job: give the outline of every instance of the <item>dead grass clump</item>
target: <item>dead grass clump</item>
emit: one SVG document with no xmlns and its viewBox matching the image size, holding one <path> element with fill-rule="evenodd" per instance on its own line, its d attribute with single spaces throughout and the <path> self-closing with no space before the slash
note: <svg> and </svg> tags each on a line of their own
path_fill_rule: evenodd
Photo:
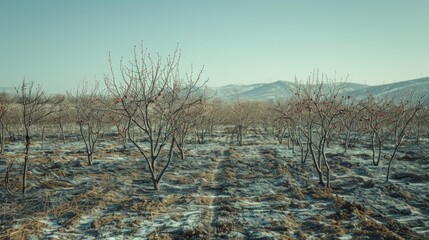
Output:
<svg viewBox="0 0 429 240">
<path fill-rule="evenodd" d="M 71 201 L 79 205 L 79 209 L 84 211 L 93 209 L 95 207 L 104 207 L 109 204 L 116 204 L 125 201 L 128 197 L 123 197 L 116 194 L 114 190 L 110 191 L 105 188 L 97 187 L 91 187 L 85 192 L 80 193 L 76 195 Z"/>
<path fill-rule="evenodd" d="M 338 207 L 338 211 L 326 217 L 329 219 L 335 220 L 336 221 L 349 220 L 353 218 L 354 216 L 358 218 L 359 219 L 364 219 L 368 216 L 369 212 L 365 207 L 359 204 L 349 202 L 340 197 L 336 197 L 337 199 L 334 203 L 335 206 Z"/>
<path fill-rule="evenodd" d="M 261 154 L 266 155 L 275 155 L 276 154 L 274 150 L 275 149 L 261 149 Z"/>
<path fill-rule="evenodd" d="M 79 213 L 72 211 L 71 211 L 64 213 L 61 217 L 62 222 L 62 226 L 66 228 L 70 226 L 73 226 L 77 224 L 80 220 L 82 215 Z"/>
<path fill-rule="evenodd" d="M 421 159 L 421 155 L 420 157 L 418 153 L 413 152 L 409 151 L 411 152 L 404 153 L 406 154 L 401 157 L 398 157 L 398 160 L 401 161 L 416 161 Z"/>
<path fill-rule="evenodd" d="M 177 233 L 181 240 L 182 239 L 210 239 L 210 234 L 208 230 L 206 229 L 201 225 L 194 228 L 184 230 Z"/>
<path fill-rule="evenodd" d="M 330 188 L 319 188 L 315 187 L 308 190 L 307 189 L 307 194 L 309 194 L 315 199 L 324 199 L 335 200 L 335 196 L 332 193 L 332 189 Z"/>
<path fill-rule="evenodd" d="M 286 216 L 282 219 L 283 225 L 285 225 L 287 227 L 288 231 L 293 231 L 300 226 L 295 220 L 293 216 L 288 215 Z"/>
<path fill-rule="evenodd" d="M 350 213 L 354 213 L 357 217 L 364 216 L 366 216 L 369 212 L 365 207 L 359 204 L 353 203 L 346 201 L 344 201 L 344 204 L 340 206 L 340 208 Z"/>
<path fill-rule="evenodd" d="M 256 174 L 252 173 L 248 174 L 243 174 L 241 175 L 240 173 L 239 178 L 242 179 L 254 179 L 258 177 Z"/>
<path fill-rule="evenodd" d="M 13 228 L 9 229 L 2 233 L 0 233 L 0 237 L 6 239 L 14 240 L 17 239 L 28 239 L 32 236 L 37 236 L 43 232 L 43 231 L 47 226 L 47 224 L 43 223 L 40 222 L 33 219 L 28 219 L 21 223 L 18 228 Z"/>
<path fill-rule="evenodd" d="M 340 207 L 343 206 L 346 202 L 343 197 L 341 197 L 337 195 L 336 194 L 334 200 L 334 204 L 336 207 Z"/>
<path fill-rule="evenodd" d="M 412 200 L 414 199 L 414 195 L 413 197 L 409 192 L 400 190 L 401 191 L 395 192 L 391 192 L 389 195 L 394 198 L 401 198 L 405 200 Z"/>
<path fill-rule="evenodd" d="M 215 177 L 213 172 L 203 171 L 205 172 L 200 173 L 199 178 L 204 180 L 205 182 L 209 183 L 213 183 L 215 181 Z"/>
<path fill-rule="evenodd" d="M 291 186 L 291 197 L 292 197 L 298 200 L 302 200 L 306 197 L 304 195 L 299 188 L 293 186 L 292 188 Z"/>
<path fill-rule="evenodd" d="M 192 201 L 192 197 L 188 195 L 185 195 L 181 196 L 176 199 L 176 203 L 179 204 L 187 204 L 191 202 Z"/>
<path fill-rule="evenodd" d="M 333 221 L 325 221 L 317 220 L 320 218 L 311 219 L 314 221 L 307 221 L 302 224 L 303 230 L 304 230 L 316 233 L 317 234 L 312 234 L 315 235 L 322 234 L 321 238 L 326 239 L 334 239 L 344 234 L 345 230 L 337 223 Z"/>
<path fill-rule="evenodd" d="M 289 208 L 289 204 L 287 203 L 282 202 L 280 203 L 276 203 L 271 205 L 271 208 L 277 210 L 283 211 L 287 211 Z"/>
<path fill-rule="evenodd" d="M 41 187 L 49 189 L 57 189 L 72 188 L 73 186 L 72 184 L 64 181 L 55 180 L 51 180 L 49 181 L 41 181 L 39 182 Z"/>
<path fill-rule="evenodd" d="M 204 205 L 208 206 L 213 204 L 213 198 L 205 196 L 204 196 L 198 195 L 200 196 L 194 196 L 195 203 L 198 205 Z"/>
<path fill-rule="evenodd" d="M 297 237 L 297 239 L 302 240 L 306 240 L 307 238 L 304 232 L 303 232 L 299 230 L 295 231 L 294 233 Z"/>
<path fill-rule="evenodd" d="M 167 197 L 162 199 L 162 202 L 165 207 L 168 207 L 176 204 L 179 198 L 175 195 L 170 195 Z"/>
<path fill-rule="evenodd" d="M 118 195 L 115 191 L 110 191 L 103 194 L 103 198 L 107 203 L 111 203 L 116 204 L 120 203 L 125 200 L 126 200 L 127 197 L 122 197 Z"/>
<path fill-rule="evenodd" d="M 138 171 L 132 171 L 129 173 L 129 177 L 130 176 L 132 180 L 138 180 L 142 178 L 142 173 Z"/>
<path fill-rule="evenodd" d="M 234 169 L 230 167 L 225 167 L 225 169 L 223 171 L 221 176 L 226 180 L 235 180 L 236 178 L 236 174 Z"/>
<path fill-rule="evenodd" d="M 292 201 L 289 206 L 289 207 L 299 209 L 303 209 L 308 207 L 309 206 L 311 205 L 307 202 L 296 201 Z"/>
<path fill-rule="evenodd" d="M 286 165 L 280 164 L 275 164 L 274 168 L 277 174 L 284 176 L 291 176 L 289 169 Z"/>
<path fill-rule="evenodd" d="M 232 159 L 236 159 L 240 157 L 240 155 L 239 150 L 238 152 L 235 148 L 231 148 L 229 149 L 224 152 L 224 156 L 229 158 Z"/>
<path fill-rule="evenodd" d="M 66 171 L 65 170 L 56 168 L 57 169 L 51 169 L 50 172 L 51 172 L 57 176 L 60 177 L 64 177 L 68 175 Z"/>
<path fill-rule="evenodd" d="M 326 217 L 329 219 L 332 219 L 338 221 L 346 220 L 350 220 L 352 216 L 351 215 L 349 212 L 341 210 L 340 210 Z"/>
<path fill-rule="evenodd" d="M 174 239 L 170 234 L 166 234 L 162 233 L 160 234 L 154 231 L 155 232 L 151 232 L 147 237 L 148 240 L 169 240 Z"/>
<path fill-rule="evenodd" d="M 123 225 L 123 221 L 125 218 L 126 217 L 122 214 L 113 214 L 111 215 L 103 216 L 97 219 L 94 219 L 92 223 L 91 224 L 91 228 L 95 229 L 106 225 L 115 225 L 116 227 L 120 227 Z"/>
<path fill-rule="evenodd" d="M 403 239 L 426 239 L 428 238 L 424 236 L 413 231 L 409 226 L 409 224 L 404 225 L 404 224 L 399 223 L 397 220 L 383 216 L 382 214 L 374 213 L 370 215 L 372 217 L 380 222 L 384 223 L 383 227 L 387 228 L 389 232 L 390 231 L 398 235 Z"/>
<path fill-rule="evenodd" d="M 228 220 L 223 220 L 217 221 L 214 231 L 215 239 L 229 239 L 229 236 L 228 238 L 226 237 L 229 233 L 234 232 L 242 232 L 243 228 L 237 222 L 230 219 Z"/>
<path fill-rule="evenodd" d="M 320 215 L 312 215 L 314 216 L 310 217 L 310 220 L 318 222 L 320 222 L 324 221 L 324 217 Z"/>
<path fill-rule="evenodd" d="M 224 216 L 230 216 L 232 212 L 233 213 L 235 214 L 236 213 L 236 209 L 233 208 L 230 204 L 226 203 L 221 203 L 221 204 L 218 209 L 219 215 Z"/>
<path fill-rule="evenodd" d="M 407 181 L 415 183 L 420 182 L 428 182 L 429 180 L 429 174 L 419 175 L 414 173 L 400 172 L 399 173 L 395 173 L 391 175 L 391 178 L 394 179 Z"/>
<path fill-rule="evenodd" d="M 180 175 L 173 175 L 171 174 L 167 177 L 170 179 L 177 182 L 177 184 L 186 185 L 190 184 L 194 182 L 194 178 L 184 176 Z"/>
<path fill-rule="evenodd" d="M 264 159 L 269 160 L 274 160 L 275 159 L 274 155 L 269 153 L 270 154 L 263 154 Z"/>
<path fill-rule="evenodd" d="M 262 195 L 257 198 L 257 201 L 261 202 L 264 201 L 281 201 L 286 199 L 286 197 L 284 193 L 274 193 L 272 194 Z"/>
<path fill-rule="evenodd" d="M 113 176 L 113 175 L 106 173 L 89 173 L 88 176 L 93 179 L 98 180 L 104 181 L 111 180 L 112 180 Z"/>
<path fill-rule="evenodd" d="M 32 158 L 31 161 L 34 165 L 35 163 L 39 164 L 46 164 L 51 162 L 52 161 L 48 158 L 44 157 L 35 157 L 37 158 Z"/>
<path fill-rule="evenodd" d="M 393 232 L 392 232 L 384 226 L 383 225 L 378 223 L 373 220 L 361 220 L 359 224 L 360 229 L 354 230 L 353 229 L 354 234 L 367 237 L 367 238 L 372 239 L 386 239 L 399 240 L 404 239 Z"/>
<path fill-rule="evenodd" d="M 139 212 L 142 214 L 155 212 L 158 213 L 162 213 L 166 212 L 168 207 L 181 202 L 184 202 L 184 198 L 178 198 L 172 195 L 169 196 L 160 200 L 155 200 L 145 199 L 136 201 L 132 201 L 124 204 L 124 206 L 127 210 L 135 212 Z"/>
</svg>

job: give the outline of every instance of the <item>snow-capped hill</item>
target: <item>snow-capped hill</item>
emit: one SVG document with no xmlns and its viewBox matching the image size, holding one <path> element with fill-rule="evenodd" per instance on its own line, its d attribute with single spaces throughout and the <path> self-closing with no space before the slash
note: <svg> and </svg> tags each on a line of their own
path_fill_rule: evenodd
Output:
<svg viewBox="0 0 429 240">
<path fill-rule="evenodd" d="M 358 98 L 362 98 L 371 95 L 375 97 L 402 97 L 406 95 L 413 94 L 421 94 L 429 90 L 429 77 L 424 78 L 409 80 L 387 84 L 380 85 L 374 86 L 370 86 L 363 88 L 347 92 L 351 95 Z"/>
<path fill-rule="evenodd" d="M 214 88 L 210 88 L 214 93 L 214 97 L 220 99 L 228 101 L 239 99 L 248 100 L 265 101 L 275 99 L 280 97 L 282 98 L 287 97 L 294 92 L 293 91 L 295 84 L 294 82 L 284 81 L 278 81 L 270 83 L 265 83 L 246 85 L 230 85 Z M 347 95 L 359 98 L 364 98 L 369 95 L 376 97 L 381 97 L 385 96 L 392 97 L 401 97 L 410 94 L 422 93 L 429 90 L 429 77 L 404 81 L 374 86 L 369 86 L 362 84 L 345 82 L 347 83 L 339 83 L 340 93 L 345 96 Z"/>
</svg>

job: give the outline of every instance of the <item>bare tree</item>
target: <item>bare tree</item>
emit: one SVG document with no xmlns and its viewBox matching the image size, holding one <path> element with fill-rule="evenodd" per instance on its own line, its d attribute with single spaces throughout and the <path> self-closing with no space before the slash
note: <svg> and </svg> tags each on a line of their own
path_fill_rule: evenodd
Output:
<svg viewBox="0 0 429 240">
<path fill-rule="evenodd" d="M 22 110 L 22 118 L 23 124 L 25 131 L 25 142 L 24 163 L 23 172 L 22 193 L 24 196 L 26 192 L 27 182 L 27 173 L 29 162 L 29 154 L 31 142 L 31 134 L 32 126 L 38 123 L 51 114 L 55 112 L 59 111 L 58 106 L 64 99 L 64 97 L 56 98 L 52 96 L 46 96 L 40 85 L 36 88 L 34 88 L 34 83 L 23 80 L 22 84 L 16 89 L 17 96 L 18 98 L 18 102 L 21 106 Z"/>
<path fill-rule="evenodd" d="M 6 124 L 7 115 L 9 111 L 10 106 L 13 102 L 13 99 L 11 95 L 7 93 L 0 93 L 0 154 L 4 154 L 5 144 Z"/>
<path fill-rule="evenodd" d="M 357 132 L 357 127 L 358 123 L 362 116 L 361 116 L 364 109 L 360 106 L 358 101 L 350 96 L 343 96 L 343 105 L 341 106 L 343 114 L 339 114 L 339 124 L 343 130 L 340 132 L 345 132 L 343 143 L 344 149 L 345 154 L 349 148 L 351 137 L 353 133 Z"/>
<path fill-rule="evenodd" d="M 195 112 L 199 113 L 195 115 L 194 122 L 194 131 L 196 136 L 196 140 L 198 144 L 202 144 L 206 142 L 205 141 L 207 135 L 212 133 L 215 125 L 217 121 L 216 117 L 220 115 L 219 112 L 223 104 L 222 102 L 218 101 L 208 101 L 208 103 L 200 107 L 201 108 Z"/>
<path fill-rule="evenodd" d="M 117 132 L 117 136 L 118 140 L 122 146 L 123 150 L 128 148 L 128 133 L 127 129 L 128 123 L 128 117 L 125 115 L 118 112 L 114 112 L 110 111 L 106 113 L 106 117 L 107 121 L 115 127 Z"/>
<path fill-rule="evenodd" d="M 330 180 L 331 172 L 326 153 L 326 148 L 329 140 L 335 128 L 335 122 L 342 112 L 341 107 L 343 98 L 340 97 L 339 93 L 342 87 L 343 82 L 336 83 L 336 79 L 330 79 L 325 75 L 320 75 L 318 71 L 314 71 L 308 78 L 306 84 L 301 84 L 296 80 L 296 96 L 299 101 L 297 103 L 303 115 L 299 127 L 300 130 L 306 139 L 314 165 L 319 177 L 319 183 L 328 187 L 330 187 Z M 323 179 L 322 167 L 325 167 L 326 171 L 326 186 Z"/>
<path fill-rule="evenodd" d="M 66 129 L 65 131 L 66 126 L 72 124 L 74 125 L 76 122 L 76 115 L 74 109 L 71 108 L 71 103 L 68 98 L 64 100 L 66 101 L 61 102 L 59 106 L 58 107 L 61 111 L 57 112 L 51 116 L 53 123 L 53 124 L 58 125 L 57 126 L 59 130 L 59 133 L 58 140 L 59 138 L 64 145 L 66 141 Z"/>
<path fill-rule="evenodd" d="M 232 105 L 232 109 L 230 113 L 230 123 L 235 125 L 233 131 L 236 136 L 239 146 L 243 146 L 243 138 L 249 127 L 258 122 L 259 118 L 259 109 L 258 104 L 260 103 L 255 102 L 245 101 L 238 98 Z"/>
<path fill-rule="evenodd" d="M 182 78 L 179 72 L 180 53 L 178 49 L 170 56 L 164 59 L 159 55 L 153 57 L 147 53 L 142 45 L 139 53 L 134 47 L 134 56 L 128 64 L 120 63 L 122 83 L 116 80 L 112 64 L 110 59 L 111 76 L 105 78 L 106 85 L 116 104 L 110 108 L 127 116 L 129 122 L 127 128 L 129 140 L 140 152 L 147 164 L 153 184 L 154 190 L 160 190 L 160 184 L 161 180 L 172 161 L 174 148 L 177 141 L 177 135 L 183 126 L 180 119 L 190 109 L 204 103 L 204 94 L 202 88 L 206 82 L 201 82 L 202 70 L 195 75 L 191 73 Z M 140 129 L 144 136 L 144 142 L 131 133 L 134 128 Z M 165 160 L 160 162 L 159 158 Z M 161 163 L 159 167 L 157 163 Z"/>
<path fill-rule="evenodd" d="M 383 146 L 392 134 L 393 130 L 391 122 L 397 117 L 393 113 L 394 104 L 392 99 L 384 98 L 380 99 L 376 99 L 372 96 L 368 96 L 367 98 L 360 101 L 360 105 L 364 108 L 363 115 L 363 120 L 367 123 L 367 127 L 371 134 L 371 138 L 372 158 L 374 166 L 378 166 L 381 158 Z"/>
<path fill-rule="evenodd" d="M 177 124 L 176 133 L 176 137 L 175 142 L 181 158 L 183 161 L 185 158 L 185 152 L 184 152 L 186 140 L 189 135 L 189 133 L 192 129 L 197 127 L 197 124 L 201 124 L 197 120 L 200 115 L 204 115 L 205 111 L 205 106 L 207 101 L 203 98 L 202 104 L 192 108 L 188 108 L 181 112 L 176 119 L 176 126 Z"/>
<path fill-rule="evenodd" d="M 84 82 L 81 88 L 77 88 L 75 95 L 72 97 L 77 117 L 77 122 L 79 126 L 80 134 L 85 145 L 85 151 L 87 156 L 88 164 L 90 167 L 93 163 L 93 156 L 96 149 L 96 144 L 102 130 L 105 124 L 105 116 L 106 110 L 103 109 L 104 103 L 102 94 L 98 91 L 98 82 L 95 82 L 94 88 L 90 89 L 87 82 Z"/>
<path fill-rule="evenodd" d="M 392 163 L 396 155 L 397 151 L 401 145 L 406 135 L 408 127 L 415 116 L 416 116 L 417 112 L 424 108 L 424 104 L 423 103 L 425 96 L 420 96 L 415 102 L 412 98 L 412 95 L 409 95 L 409 100 L 401 101 L 397 107 L 395 112 L 396 118 L 394 123 L 395 135 L 394 144 L 394 148 L 393 152 L 390 157 L 386 177 L 386 184 L 389 180 L 389 177 L 391 169 Z"/>
</svg>

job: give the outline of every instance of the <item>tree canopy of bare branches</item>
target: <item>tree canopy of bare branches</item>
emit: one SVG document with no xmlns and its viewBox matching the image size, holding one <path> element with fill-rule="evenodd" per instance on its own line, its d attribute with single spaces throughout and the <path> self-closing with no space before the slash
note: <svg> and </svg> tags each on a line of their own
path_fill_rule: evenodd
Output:
<svg viewBox="0 0 429 240">
<path fill-rule="evenodd" d="M 188 127 L 183 122 L 195 107 L 205 104 L 204 86 L 206 82 L 202 80 L 202 69 L 196 74 L 192 71 L 184 76 L 180 75 L 179 66 L 181 53 L 178 48 L 169 56 L 163 59 L 160 55 L 152 56 L 147 51 L 142 44 L 139 52 L 136 46 L 133 52 L 133 57 L 128 63 L 120 62 L 120 72 L 121 80 L 117 80 L 110 57 L 111 76 L 105 78 L 105 83 L 113 101 L 110 108 L 114 111 L 127 117 L 128 121 L 127 128 L 129 139 L 142 155 L 147 164 L 155 190 L 159 190 L 162 177 L 172 161 L 174 148 L 178 141 L 179 134 L 186 134 L 184 127 Z M 134 129 L 142 133 L 141 139 L 137 134 L 133 134 Z M 163 157 L 163 164 L 157 165 Z"/>
<path fill-rule="evenodd" d="M 64 96 L 47 96 L 42 89 L 41 85 L 34 87 L 34 82 L 26 82 L 24 79 L 22 83 L 17 89 L 16 87 L 17 100 L 21 107 L 23 125 L 25 130 L 25 146 L 23 174 L 22 194 L 25 195 L 26 191 L 27 181 L 27 172 L 29 161 L 29 153 L 31 142 L 31 127 L 38 123 L 44 119 L 51 114 L 55 112 L 59 111 L 58 107 L 60 103 L 64 100 Z"/>
</svg>

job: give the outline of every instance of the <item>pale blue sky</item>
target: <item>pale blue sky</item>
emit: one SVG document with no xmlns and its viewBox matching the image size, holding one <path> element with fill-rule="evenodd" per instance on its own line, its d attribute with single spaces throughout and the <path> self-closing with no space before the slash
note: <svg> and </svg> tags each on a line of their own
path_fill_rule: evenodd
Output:
<svg viewBox="0 0 429 240">
<path fill-rule="evenodd" d="M 344 76 L 350 74 L 349 81 L 372 85 L 429 76 L 429 0 L 398 1 L 394 0 L 333 1 L 286 1 L 221 0 L 211 1 L 194 0 L 148 1 L 109 1 L 105 0 L 71 1 L 48 0 L 20 1 L 0 0 L 0 87 L 15 87 L 25 78 L 40 84 L 49 92 L 62 92 L 73 89 L 85 78 L 102 80 L 105 74 L 109 74 L 108 51 L 112 54 L 113 62 L 117 65 L 121 56 L 128 57 L 134 46 L 143 42 L 150 52 L 165 55 L 172 52 L 178 42 L 182 51 L 182 67 L 188 70 L 191 63 L 197 68 L 205 65 L 205 77 L 210 78 L 209 87 L 237 83 L 247 84 L 283 80 L 293 81 L 295 75 L 302 80 L 315 68 L 330 75 Z"/>
</svg>

